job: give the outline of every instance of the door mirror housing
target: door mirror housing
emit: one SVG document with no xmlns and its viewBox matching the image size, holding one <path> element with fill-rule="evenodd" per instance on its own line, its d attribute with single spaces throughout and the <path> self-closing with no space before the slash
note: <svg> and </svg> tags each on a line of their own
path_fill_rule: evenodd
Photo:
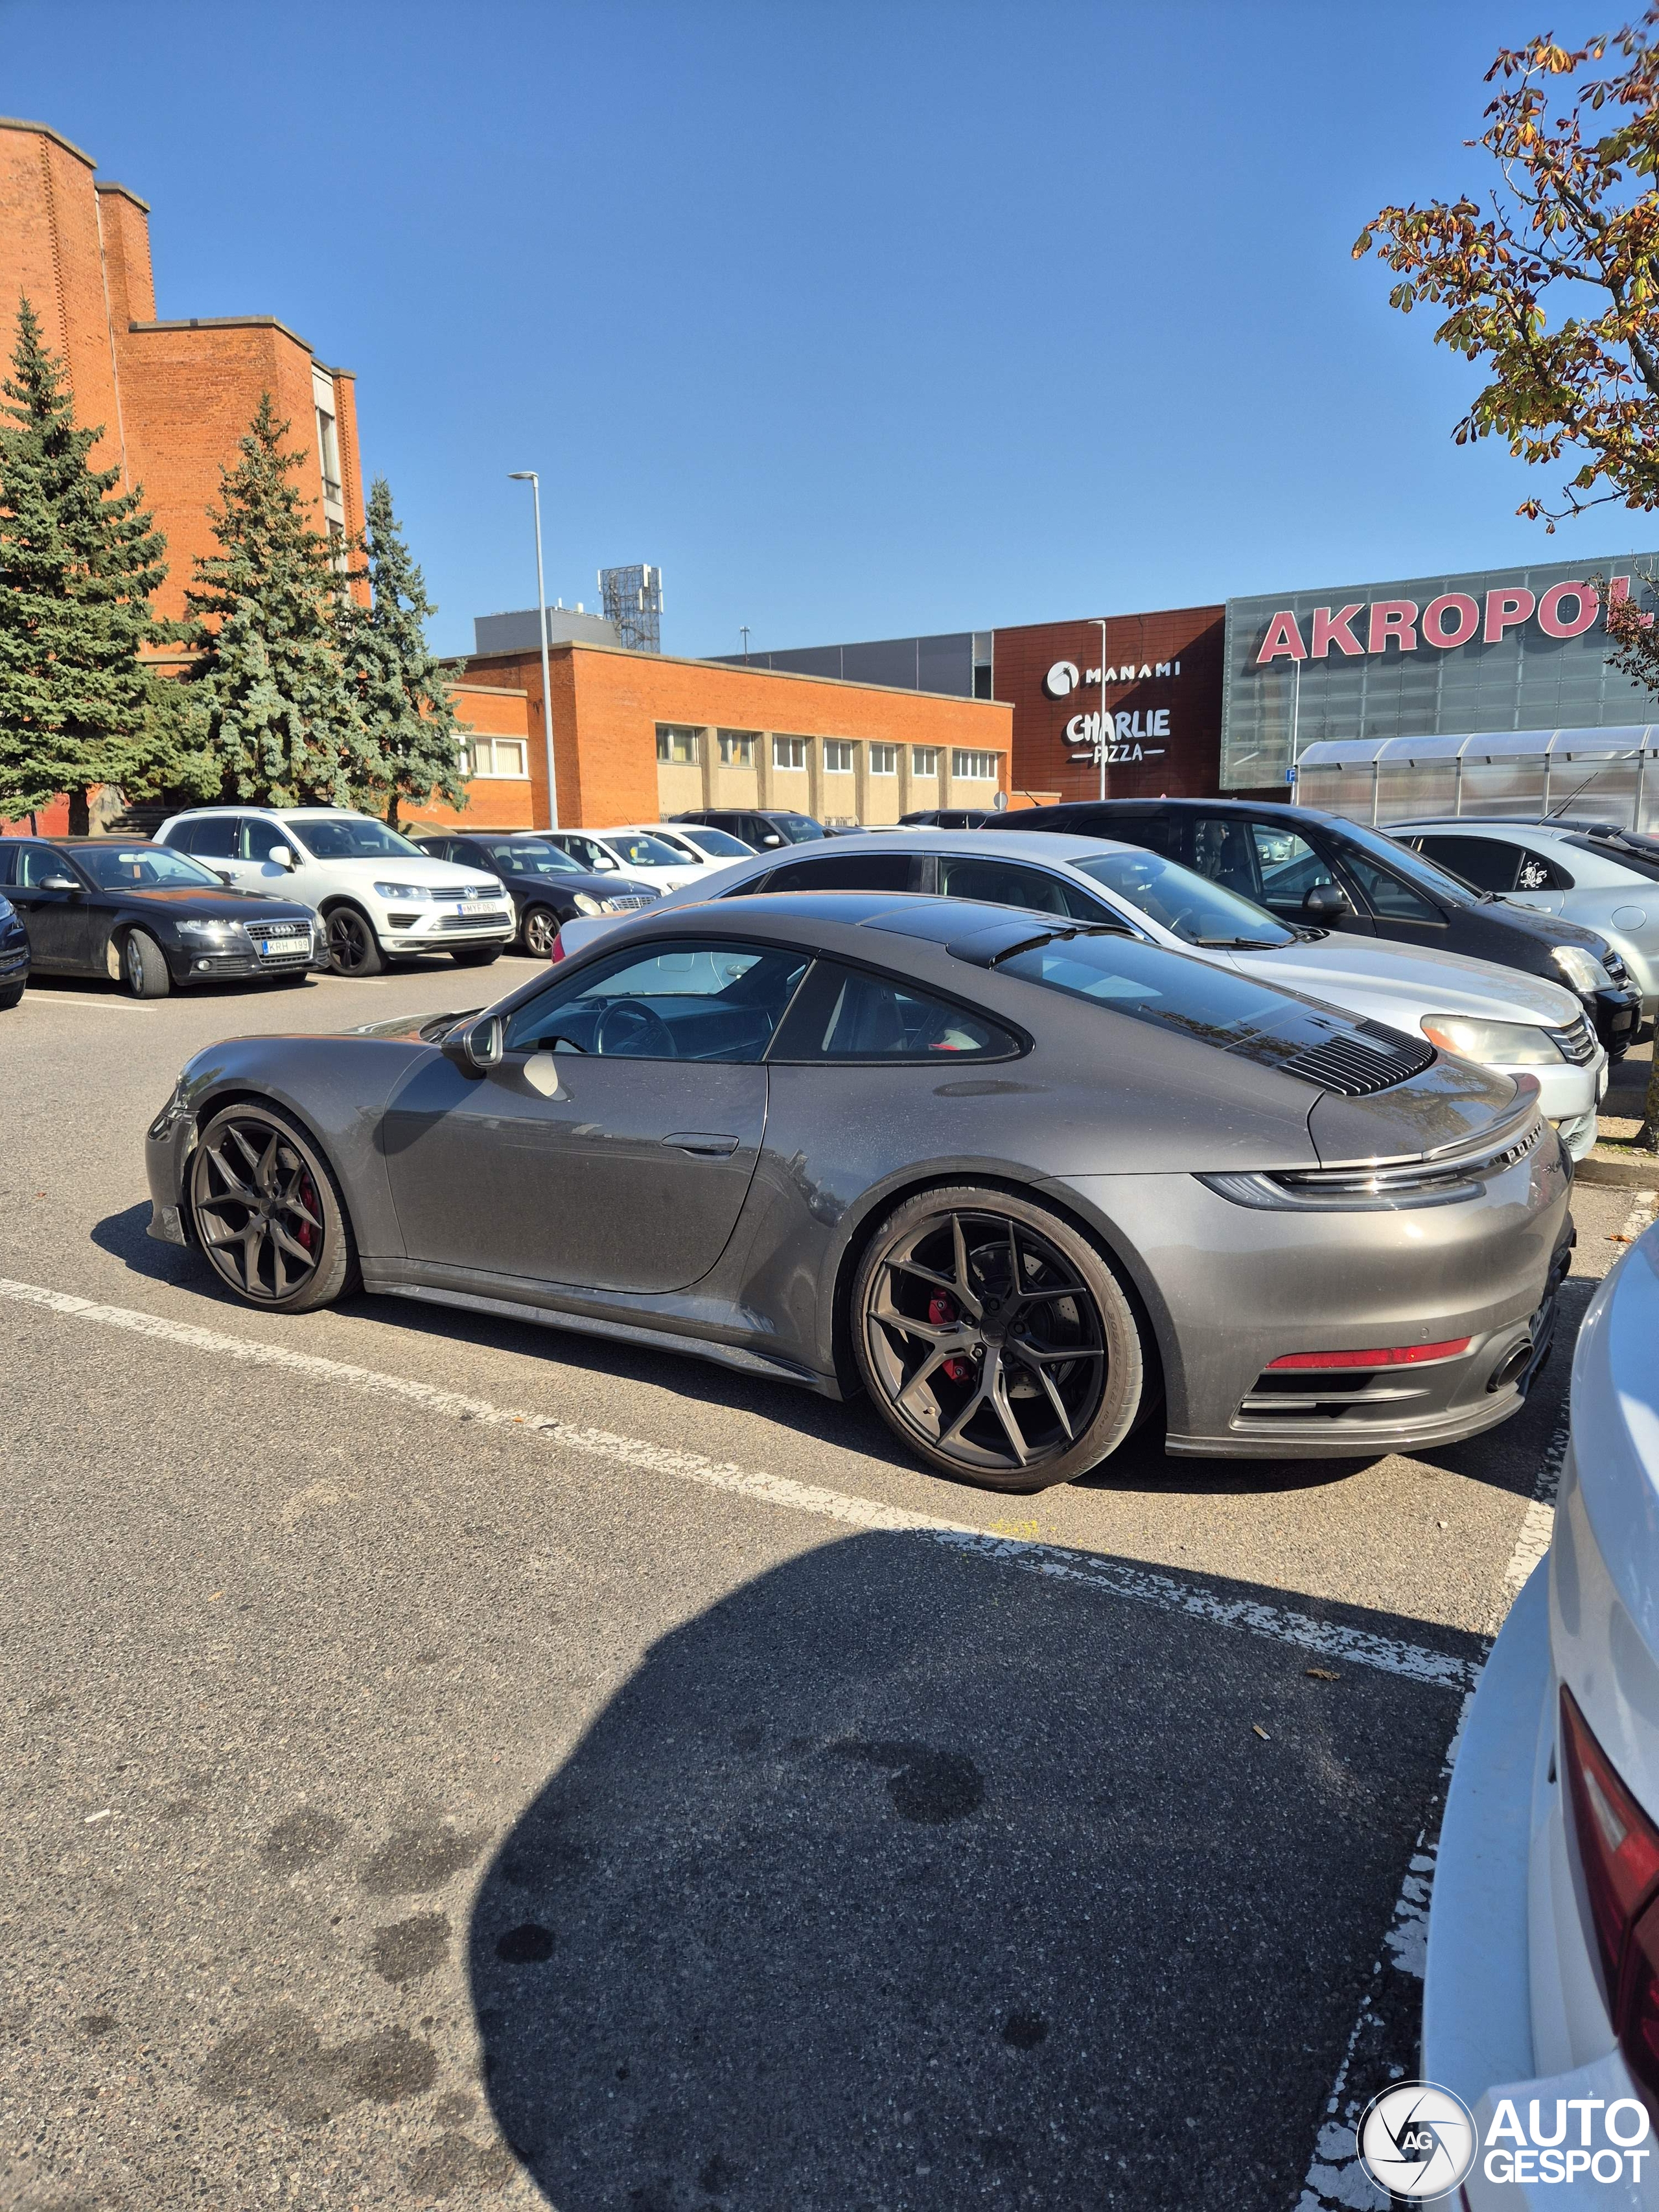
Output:
<svg viewBox="0 0 1659 2212">
<path fill-rule="evenodd" d="M 1302 903 L 1302 910 L 1310 921 L 1319 924 L 1332 923 L 1353 912 L 1352 902 L 1346 894 L 1337 884 L 1328 883 L 1315 885 L 1307 892 Z"/>
<path fill-rule="evenodd" d="M 444 1056 L 470 1079 L 479 1079 L 501 1063 L 504 1052 L 505 1023 L 500 1016 L 488 1016 L 456 1025 L 442 1041 L 441 1048 Z"/>
<path fill-rule="evenodd" d="M 769 848 L 781 848 L 785 841 L 776 833 L 768 833 L 762 840 L 763 845 Z"/>
<path fill-rule="evenodd" d="M 295 854 L 290 848 L 283 844 L 276 844 L 271 848 L 268 856 L 271 863 L 288 872 L 293 872 L 296 865 Z"/>
<path fill-rule="evenodd" d="M 42 879 L 38 887 L 46 890 L 76 893 L 82 888 L 76 880 L 64 873 L 57 873 Z"/>
</svg>

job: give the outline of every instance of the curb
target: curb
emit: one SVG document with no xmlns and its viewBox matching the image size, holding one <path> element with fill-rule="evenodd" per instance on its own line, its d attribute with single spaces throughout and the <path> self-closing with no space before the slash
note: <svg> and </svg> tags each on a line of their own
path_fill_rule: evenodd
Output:
<svg viewBox="0 0 1659 2212">
<path fill-rule="evenodd" d="M 1641 1160 L 1599 1158 L 1593 1153 L 1576 1164 L 1574 1181 L 1586 1185 L 1650 1189 L 1659 1187 L 1659 1155 L 1648 1155 Z"/>
</svg>

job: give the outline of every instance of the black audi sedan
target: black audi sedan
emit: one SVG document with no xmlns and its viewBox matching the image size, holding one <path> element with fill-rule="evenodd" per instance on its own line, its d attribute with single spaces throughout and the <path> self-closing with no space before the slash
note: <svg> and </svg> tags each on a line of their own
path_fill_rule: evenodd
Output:
<svg viewBox="0 0 1659 2212">
<path fill-rule="evenodd" d="M 19 1004 L 27 982 L 30 966 L 29 942 L 23 923 L 8 898 L 0 893 L 0 1011 L 9 1010 Z"/>
<path fill-rule="evenodd" d="M 1117 840 L 1153 850 L 1242 894 L 1292 927 L 1345 930 L 1424 950 L 1447 951 L 1510 967 L 1568 987 L 1578 996 L 1611 1060 L 1617 1060 L 1636 1040 L 1642 1002 L 1621 956 L 1600 932 L 1486 892 L 1373 828 L 1308 807 L 1243 799 L 1165 798 L 1072 802 L 1020 812 L 1018 829 Z"/>
<path fill-rule="evenodd" d="M 319 958 L 312 911 L 292 900 L 227 890 L 223 878 L 185 854 L 143 840 L 0 838 L 0 890 L 22 921 L 33 969 L 118 980 L 137 998 L 160 998 L 176 987 L 257 977 L 301 980 Z"/>
<path fill-rule="evenodd" d="M 412 841 L 434 857 L 492 873 L 504 884 L 514 901 L 519 948 L 533 957 L 550 957 L 562 923 L 576 916 L 630 911 L 652 903 L 659 894 L 650 885 L 617 875 L 592 873 L 546 837 L 521 832 L 465 836 L 433 834 Z"/>
</svg>

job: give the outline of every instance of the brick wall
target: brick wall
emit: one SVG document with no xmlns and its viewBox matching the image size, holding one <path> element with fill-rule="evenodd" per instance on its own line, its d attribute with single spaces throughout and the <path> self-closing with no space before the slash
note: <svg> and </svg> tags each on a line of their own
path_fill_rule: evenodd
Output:
<svg viewBox="0 0 1659 2212">
<path fill-rule="evenodd" d="M 866 819 L 891 819 L 898 811 L 949 804 L 988 804 L 996 787 L 1007 788 L 1012 709 L 1006 705 L 584 645 L 551 647 L 550 665 L 560 822 L 567 827 L 653 821 L 665 811 L 655 751 L 658 723 L 694 727 L 701 733 L 699 776 L 721 727 L 757 732 L 755 769 L 726 771 L 732 786 L 705 803 L 744 803 L 735 786 L 747 778 L 749 802 L 815 812 L 844 811 L 825 801 L 827 786 L 864 787 Z M 464 664 L 469 685 L 507 687 L 527 700 L 534 821 L 547 823 L 539 653 L 474 655 Z M 869 778 L 820 774 L 818 742 L 824 738 L 896 744 L 904 764 L 891 811 L 868 810 Z M 952 786 L 951 753 L 957 747 L 998 755 L 998 779 Z M 810 766 L 804 770 L 771 769 L 769 741 L 775 732 L 806 738 Z M 909 775 L 911 746 L 938 747 L 940 771 L 924 786 Z M 685 769 L 664 769 L 670 798 L 690 787 Z"/>
<path fill-rule="evenodd" d="M 401 805 L 399 818 L 411 823 L 442 828 L 514 830 L 536 827 L 532 780 L 477 775 L 468 781 L 466 805 L 459 811 L 435 799 L 420 806 Z M 529 725 L 527 695 L 521 690 L 452 682 L 451 689 L 459 721 L 468 733 L 523 741 L 527 764 L 534 773 L 537 757 L 544 750 L 540 720 L 532 730 Z M 545 773 L 540 776 L 540 788 L 545 790 Z"/>
</svg>

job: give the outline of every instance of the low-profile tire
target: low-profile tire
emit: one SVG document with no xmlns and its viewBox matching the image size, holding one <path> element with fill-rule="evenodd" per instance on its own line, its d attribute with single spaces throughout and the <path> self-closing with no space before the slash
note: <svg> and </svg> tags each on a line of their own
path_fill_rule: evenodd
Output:
<svg viewBox="0 0 1659 2212">
<path fill-rule="evenodd" d="M 386 960 L 375 933 L 366 917 L 356 908 L 343 906 L 334 908 L 325 920 L 330 967 L 339 975 L 356 978 L 376 975 L 383 972 Z"/>
<path fill-rule="evenodd" d="M 965 1186 L 919 1193 L 882 1222 L 866 1249 L 854 1281 L 849 1318 L 859 1376 L 890 1427 L 935 1469 L 1000 1492 L 1030 1492 L 1077 1478 L 1110 1457 L 1133 1429 L 1148 1388 L 1146 1353 L 1135 1310 L 1111 1265 L 1087 1237 L 1049 1209 L 1000 1190 Z"/>
<path fill-rule="evenodd" d="M 521 927 L 520 938 L 524 951 L 529 957 L 550 960 L 561 927 L 559 918 L 554 911 L 544 906 L 537 905 L 530 908 L 525 915 Z"/>
<path fill-rule="evenodd" d="M 21 1001 L 26 987 L 25 983 L 20 982 L 0 988 L 0 1012 L 8 1011 L 16 1006 Z"/>
<path fill-rule="evenodd" d="M 203 1127 L 187 1170 L 186 1203 L 196 1242 L 221 1284 L 242 1302 L 271 1310 L 301 1313 L 331 1304 L 356 1285 L 358 1270 L 349 1220 L 332 1171 L 317 1147 L 289 1116 L 264 1103 L 237 1102 L 217 1111 Z"/>
<path fill-rule="evenodd" d="M 502 949 L 498 944 L 484 947 L 457 948 L 452 951 L 451 958 L 457 967 L 471 968 L 487 966 L 499 959 Z"/>
<path fill-rule="evenodd" d="M 173 985 L 164 954 L 156 940 L 146 932 L 137 927 L 127 930 L 121 945 L 121 973 L 125 988 L 131 995 L 143 1000 L 167 997 Z"/>
</svg>

